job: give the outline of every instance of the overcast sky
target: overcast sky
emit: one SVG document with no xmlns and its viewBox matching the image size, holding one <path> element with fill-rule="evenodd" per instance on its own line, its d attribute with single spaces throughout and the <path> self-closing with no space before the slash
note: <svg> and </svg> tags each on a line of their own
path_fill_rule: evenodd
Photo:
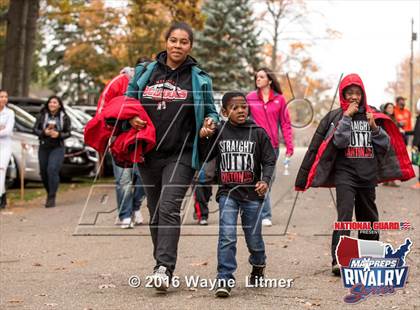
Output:
<svg viewBox="0 0 420 310">
<path fill-rule="evenodd" d="M 325 16 L 322 20 L 316 15 L 311 16 L 317 26 L 323 27 L 324 21 L 330 27 L 341 32 L 341 39 L 333 40 L 316 40 L 312 55 L 314 59 L 321 67 L 321 75 L 337 81 L 341 73 L 345 74 L 354 72 L 359 74 L 363 80 L 365 85 L 369 104 L 377 106 L 387 101 L 393 100 L 393 96 L 385 92 L 388 82 L 395 79 L 397 66 L 405 57 L 410 56 L 411 18 L 414 18 L 414 31 L 419 33 L 420 7 L 420 0 L 400 1 L 370 1 L 354 0 L 326 1 L 310 0 L 306 3 L 310 9 L 320 12 Z M 420 43 L 419 38 L 414 44 L 414 52 L 420 53 Z M 415 65 L 420 66 L 419 62 Z"/>
<path fill-rule="evenodd" d="M 307 7 L 312 14 L 308 14 L 308 19 L 311 25 L 311 30 L 317 38 L 319 28 L 320 37 L 327 26 L 342 33 L 341 38 L 335 40 L 315 39 L 311 54 L 314 60 L 320 67 L 320 76 L 337 82 L 341 73 L 345 74 L 354 72 L 359 74 L 365 83 L 369 104 L 377 106 L 387 101 L 393 100 L 393 96 L 385 92 L 388 82 L 394 80 L 396 76 L 396 68 L 401 61 L 410 54 L 411 18 L 414 18 L 414 31 L 420 34 L 420 0 L 399 0 L 395 1 L 387 0 L 306 0 Z M 297 28 L 292 28 L 283 36 L 306 39 L 308 35 Z M 254 0 L 256 14 L 265 10 L 265 0 Z M 122 7 L 126 6 L 126 1 L 116 0 L 106 0 L 107 4 Z M 414 53 L 420 53 L 420 37 L 414 44 Z M 280 41 L 280 49 L 286 47 L 291 41 Z M 266 30 L 262 37 L 269 37 Z"/>
</svg>

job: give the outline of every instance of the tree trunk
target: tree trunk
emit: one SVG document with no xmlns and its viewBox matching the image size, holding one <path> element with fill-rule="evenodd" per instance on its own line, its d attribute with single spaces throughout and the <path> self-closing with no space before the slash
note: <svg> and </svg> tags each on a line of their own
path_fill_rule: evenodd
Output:
<svg viewBox="0 0 420 310">
<path fill-rule="evenodd" d="M 277 72 L 277 55 L 278 43 L 278 39 L 279 33 L 278 35 L 279 21 L 276 19 L 275 18 L 274 24 L 274 28 L 273 45 L 271 59 L 271 70 L 273 70 L 273 72 Z"/>
<path fill-rule="evenodd" d="M 35 43 L 36 24 L 39 12 L 39 0 L 21 0 L 17 1 L 11 1 L 7 17 L 7 32 L 5 45 L 3 71 L 2 83 L 2 87 L 8 91 L 9 95 L 16 96 L 27 96 L 29 91 L 29 86 L 32 67 L 32 61 Z"/>
<path fill-rule="evenodd" d="M 39 10 L 40 6 L 39 1 L 30 1 L 29 8 L 27 17 L 25 46 L 24 69 L 23 75 L 22 96 L 29 96 L 29 88 L 32 74 L 34 54 L 35 49 L 37 26 L 37 22 L 39 15 Z"/>
</svg>

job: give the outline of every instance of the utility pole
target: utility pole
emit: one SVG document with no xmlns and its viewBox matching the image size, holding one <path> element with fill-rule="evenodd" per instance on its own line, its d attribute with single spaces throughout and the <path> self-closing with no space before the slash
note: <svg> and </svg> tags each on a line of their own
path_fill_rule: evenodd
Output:
<svg viewBox="0 0 420 310">
<path fill-rule="evenodd" d="M 414 116 L 416 114 L 414 109 L 413 94 L 413 49 L 414 41 L 418 40 L 417 39 L 417 33 L 414 32 L 414 18 L 412 18 L 411 26 L 411 48 L 410 67 L 410 109 Z"/>
</svg>

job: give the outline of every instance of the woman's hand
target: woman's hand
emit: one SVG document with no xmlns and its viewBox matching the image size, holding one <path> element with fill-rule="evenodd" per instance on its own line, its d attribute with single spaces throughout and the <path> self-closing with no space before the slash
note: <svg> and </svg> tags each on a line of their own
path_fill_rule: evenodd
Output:
<svg viewBox="0 0 420 310">
<path fill-rule="evenodd" d="M 56 138 L 60 137 L 59 136 L 59 132 L 54 130 L 51 130 L 50 136 L 55 139 Z"/>
<path fill-rule="evenodd" d="M 142 120 L 140 117 L 136 116 L 129 120 L 130 125 L 135 129 L 138 130 L 145 128 L 147 124 L 147 121 Z"/>
</svg>

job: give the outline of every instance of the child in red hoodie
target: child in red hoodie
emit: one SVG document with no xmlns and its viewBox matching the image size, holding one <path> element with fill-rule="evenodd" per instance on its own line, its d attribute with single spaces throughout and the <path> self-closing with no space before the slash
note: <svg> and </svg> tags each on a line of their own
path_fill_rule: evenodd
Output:
<svg viewBox="0 0 420 310">
<path fill-rule="evenodd" d="M 375 189 L 378 182 L 394 180 L 409 180 L 414 174 L 403 141 L 397 127 L 386 115 L 374 112 L 368 105 L 363 82 L 357 74 L 350 74 L 343 79 L 339 86 L 341 107 L 328 113 L 322 120 L 315 133 L 298 173 L 295 185 L 297 190 L 303 191 L 310 187 L 336 187 L 338 221 L 352 221 L 353 209 L 355 209 L 356 220 L 368 222 L 378 221 L 378 213 L 375 201 L 376 196 Z M 341 274 L 336 258 L 335 251 L 341 235 L 350 235 L 350 231 L 333 231 L 331 251 L 332 257 L 332 272 L 336 275 Z M 379 235 L 377 231 L 371 231 L 365 232 L 359 231 L 359 239 L 379 240 Z"/>
<path fill-rule="evenodd" d="M 346 86 L 343 90 L 343 116 L 334 132 L 333 143 L 338 150 L 335 166 L 335 175 L 338 221 L 352 221 L 353 209 L 355 209 L 356 220 L 373 222 L 378 221 L 378 211 L 375 203 L 377 179 L 377 153 L 385 154 L 389 150 L 390 141 L 386 132 L 376 124 L 375 120 L 366 103 L 366 97 L 361 79 L 359 84 L 355 82 Z M 339 275 L 340 271 L 336 260 L 335 251 L 341 235 L 349 235 L 351 231 L 334 231 L 332 238 L 332 271 L 335 275 Z M 367 233 L 359 232 L 359 239 L 379 240 L 379 234 L 376 230 Z"/>
</svg>

